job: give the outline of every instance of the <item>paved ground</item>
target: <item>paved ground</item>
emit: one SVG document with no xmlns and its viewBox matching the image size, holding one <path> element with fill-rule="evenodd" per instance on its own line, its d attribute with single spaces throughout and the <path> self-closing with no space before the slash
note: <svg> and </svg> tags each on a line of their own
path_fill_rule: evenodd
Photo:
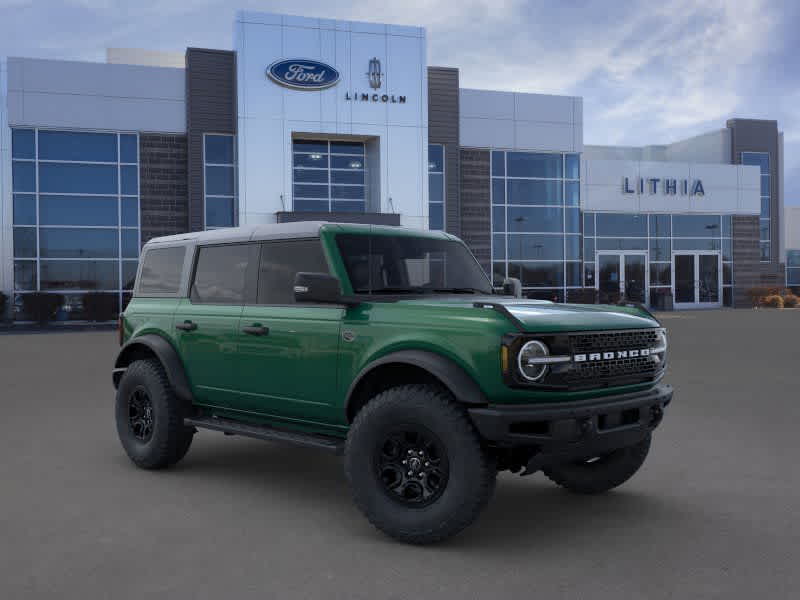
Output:
<svg viewBox="0 0 800 600">
<path fill-rule="evenodd" d="M 664 321 L 671 333 L 670 380 L 677 394 L 643 471 L 623 488 L 600 498 L 572 497 L 537 475 L 525 478 L 502 474 L 494 500 L 477 524 L 447 544 L 424 548 L 402 546 L 375 532 L 351 504 L 339 459 L 312 451 L 207 433 L 199 434 L 186 460 L 174 471 L 154 473 L 134 469 L 117 442 L 113 423 L 110 366 L 116 347 L 113 332 L 97 332 L 0 336 L 0 598 L 139 598 L 143 597 L 204 598 L 488 598 L 599 599 L 800 598 L 800 437 L 796 431 L 800 420 L 800 311 L 759 311 L 668 314 Z"/>
</svg>

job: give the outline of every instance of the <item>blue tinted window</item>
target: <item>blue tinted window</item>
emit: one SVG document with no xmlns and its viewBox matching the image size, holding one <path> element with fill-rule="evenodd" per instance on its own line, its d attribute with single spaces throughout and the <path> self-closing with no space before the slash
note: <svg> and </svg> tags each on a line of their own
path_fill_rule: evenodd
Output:
<svg viewBox="0 0 800 600">
<path fill-rule="evenodd" d="M 335 141 L 330 143 L 330 150 L 331 154 L 339 154 L 364 155 L 364 144 L 361 142 L 349 142 Z"/>
<path fill-rule="evenodd" d="M 671 237 L 671 226 L 670 215 L 664 214 L 655 214 L 649 216 L 650 224 L 650 237 Z"/>
<path fill-rule="evenodd" d="M 441 173 L 444 169 L 444 150 L 442 145 L 438 144 L 432 144 L 428 146 L 429 152 L 429 172 Z"/>
<path fill-rule="evenodd" d="M 509 259 L 518 260 L 561 260 L 564 256 L 563 237 L 559 235 L 544 235 L 512 234 L 508 236 L 508 249 Z"/>
<path fill-rule="evenodd" d="M 541 207 L 515 207 L 509 206 L 507 215 L 508 231 L 519 232 L 560 233 L 563 231 L 563 209 L 559 208 Z"/>
<path fill-rule="evenodd" d="M 353 186 L 331 185 L 331 196 L 335 199 L 353 199 L 364 200 L 364 186 Z"/>
<path fill-rule="evenodd" d="M 296 168 L 294 170 L 294 181 L 300 183 L 328 183 L 329 175 L 329 171 L 326 169 L 318 169 Z"/>
<path fill-rule="evenodd" d="M 566 281 L 564 285 L 574 287 L 581 287 L 581 262 L 566 262 Z"/>
<path fill-rule="evenodd" d="M 508 177 L 515 177 L 561 178 L 563 170 L 562 167 L 562 154 L 550 154 L 515 152 L 507 152 L 507 159 Z"/>
<path fill-rule="evenodd" d="M 207 135 L 205 138 L 205 162 L 213 164 L 234 164 L 234 140 L 233 136 Z"/>
<path fill-rule="evenodd" d="M 716 215 L 673 215 L 673 235 L 676 237 L 719 237 L 721 233 L 720 217 Z"/>
<path fill-rule="evenodd" d="M 757 152 L 743 152 L 741 156 L 743 165 L 750 165 L 759 166 L 762 174 L 769 174 L 769 153 Z"/>
<path fill-rule="evenodd" d="M 364 162 L 363 158 L 352 156 L 330 156 L 330 166 L 334 169 L 349 169 L 364 170 Z"/>
<path fill-rule="evenodd" d="M 648 242 L 646 238 L 642 239 L 630 238 L 597 238 L 595 241 L 597 250 L 646 250 Z"/>
<path fill-rule="evenodd" d="M 669 239 L 650 239 L 650 261 L 671 261 L 671 243 Z"/>
<path fill-rule="evenodd" d="M 444 179 L 442 174 L 429 174 L 429 201 L 442 203 L 444 199 L 443 195 L 444 191 Z"/>
<path fill-rule="evenodd" d="M 41 290 L 71 289 L 88 290 L 119 290 L 119 276 L 118 269 L 120 264 L 116 261 L 52 261 L 42 260 L 41 265 Z"/>
<path fill-rule="evenodd" d="M 38 154 L 40 160 L 90 161 L 95 162 L 117 162 L 118 158 L 117 149 L 117 134 L 58 131 L 39 131 L 39 143 Z"/>
<path fill-rule="evenodd" d="M 764 262 L 769 261 L 771 256 L 771 246 L 769 242 L 760 242 L 760 260 Z"/>
<path fill-rule="evenodd" d="M 787 270 L 787 285 L 796 286 L 800 286 L 800 268 L 793 268 Z"/>
<path fill-rule="evenodd" d="M 332 211 L 337 212 L 365 212 L 365 203 L 362 201 L 347 201 L 342 200 L 338 201 L 332 201 Z"/>
<path fill-rule="evenodd" d="M 723 260 L 728 261 L 733 261 L 732 250 L 732 241 L 730 238 L 722 239 L 722 254 Z"/>
<path fill-rule="evenodd" d="M 761 219 L 759 227 L 760 231 L 760 240 L 770 240 L 770 220 Z"/>
<path fill-rule="evenodd" d="M 800 250 L 787 250 L 787 267 L 800 267 Z"/>
<path fill-rule="evenodd" d="M 506 236 L 502 235 L 494 234 L 492 237 L 492 248 L 495 261 L 496 260 L 504 260 L 506 257 Z"/>
<path fill-rule="evenodd" d="M 515 204 L 542 205 L 560 205 L 563 203 L 562 192 L 562 185 L 560 181 L 520 180 L 508 179 L 508 204 Z"/>
<path fill-rule="evenodd" d="M 206 227 L 233 227 L 233 198 L 206 197 Z"/>
<path fill-rule="evenodd" d="M 581 237 L 577 235 L 569 235 L 565 237 L 565 258 L 568 260 L 581 260 Z"/>
<path fill-rule="evenodd" d="M 119 257 L 118 246 L 118 229 L 80 229 L 58 228 L 41 228 L 39 234 L 40 256 L 51 258 L 115 258 Z"/>
<path fill-rule="evenodd" d="M 505 204 L 505 179 L 494 178 L 492 181 L 492 204 Z"/>
<path fill-rule="evenodd" d="M 770 214 L 770 197 L 761 197 L 761 207 L 760 216 L 763 218 L 769 218 Z"/>
<path fill-rule="evenodd" d="M 761 175 L 761 185 L 760 187 L 761 191 L 761 196 L 770 196 L 770 179 L 769 175 Z"/>
<path fill-rule="evenodd" d="M 125 163 L 138 163 L 138 144 L 136 135 L 128 134 L 120 135 L 120 162 Z"/>
<path fill-rule="evenodd" d="M 722 237 L 730 237 L 732 234 L 732 217 L 729 215 L 724 215 L 721 217 L 722 221 Z"/>
<path fill-rule="evenodd" d="M 14 290 L 21 291 L 34 291 L 37 289 L 36 272 L 37 261 L 27 261 L 14 261 Z"/>
<path fill-rule="evenodd" d="M 439 203 L 432 203 L 429 207 L 429 228 L 435 230 L 441 230 L 444 226 L 443 204 Z"/>
<path fill-rule="evenodd" d="M 120 166 L 121 182 L 121 194 L 126 195 L 138 195 L 138 168 L 135 166 Z"/>
<path fill-rule="evenodd" d="M 213 195 L 234 195 L 234 167 L 206 167 L 206 194 Z"/>
<path fill-rule="evenodd" d="M 567 154 L 565 157 L 565 178 L 570 179 L 576 179 L 576 180 L 580 178 L 580 156 L 577 154 Z"/>
<path fill-rule="evenodd" d="M 49 163 L 40 163 L 39 168 L 40 192 L 75 193 L 117 194 L 117 165 L 105 165 L 65 164 Z"/>
<path fill-rule="evenodd" d="M 36 229 L 29 227 L 15 227 L 13 233 L 13 256 L 19 258 L 36 258 Z"/>
<path fill-rule="evenodd" d="M 328 169 L 328 155 L 316 153 L 308 154 L 296 154 L 293 155 L 293 166 L 297 167 L 316 168 L 321 168 Z M 347 157 L 340 157 L 343 159 L 348 160 L 347 165 L 350 162 Z"/>
<path fill-rule="evenodd" d="M 596 216 L 596 236 L 603 236 L 642 237 L 647 237 L 647 216 L 631 214 L 612 214 L 598 213 Z"/>
<path fill-rule="evenodd" d="M 12 129 L 12 158 L 29 159 L 35 159 L 35 139 L 34 130 L 28 129 Z"/>
<path fill-rule="evenodd" d="M 40 225 L 61 225 L 114 226 L 118 225 L 117 210 L 117 198 L 105 196 L 76 196 L 50 195 L 42 194 L 40 198 Z"/>
<path fill-rule="evenodd" d="M 595 224 L 594 213 L 585 213 L 583 222 L 584 232 L 583 232 L 585 236 L 595 236 Z"/>
<path fill-rule="evenodd" d="M 135 229 L 123 229 L 121 232 L 121 242 L 122 258 L 138 258 L 140 249 L 139 244 L 139 232 Z"/>
<path fill-rule="evenodd" d="M 138 265 L 138 261 L 124 260 L 126 261 L 122 261 L 122 289 L 127 290 L 132 290 L 134 286 Z"/>
<path fill-rule="evenodd" d="M 12 166 L 12 187 L 14 192 L 36 192 L 35 179 L 35 163 L 27 162 L 13 161 Z"/>
<path fill-rule="evenodd" d="M 493 151 L 491 155 L 491 172 L 492 176 L 505 176 L 505 152 L 499 151 Z"/>
<path fill-rule="evenodd" d="M 594 261 L 595 255 L 595 248 L 594 239 L 588 238 L 584 238 L 584 260 L 589 261 Z"/>
<path fill-rule="evenodd" d="M 363 185 L 365 180 L 365 175 L 363 170 L 355 170 L 339 171 L 335 170 L 330 172 L 331 174 L 331 183 L 352 184 L 358 184 Z M 440 182 L 444 176 L 442 174 L 429 174 L 430 179 L 437 178 Z M 327 171 L 318 171 L 306 170 L 306 172 L 323 173 L 324 175 Z"/>
<path fill-rule="evenodd" d="M 295 211 L 313 212 L 317 212 L 321 211 L 328 212 L 329 208 L 329 203 L 326 196 L 326 200 L 301 200 L 295 199 L 293 205 Z"/>
<path fill-rule="evenodd" d="M 33 194 L 13 194 L 13 223 L 16 225 L 36 225 L 36 205 L 35 200 L 36 196 Z"/>
<path fill-rule="evenodd" d="M 673 248 L 675 251 L 680 250 L 720 250 L 720 240 L 712 238 L 673 238 Z"/>
<path fill-rule="evenodd" d="M 566 205 L 571 206 L 576 206 L 576 207 L 580 205 L 580 186 L 579 182 L 574 182 L 567 181 L 565 184 L 565 201 Z"/>
<path fill-rule="evenodd" d="M 562 286 L 564 281 L 564 262 L 530 262 L 526 263 L 520 262 L 508 262 L 508 273 L 509 277 L 515 277 L 521 280 L 523 286 L 552 287 Z"/>
<path fill-rule="evenodd" d="M 293 151 L 297 152 L 314 153 L 328 153 L 328 145 L 326 141 L 303 140 L 293 140 Z"/>
<path fill-rule="evenodd" d="M 122 212 L 121 225 L 124 226 L 135 227 L 139 225 L 139 210 L 137 198 L 122 198 L 121 203 Z"/>
<path fill-rule="evenodd" d="M 566 208 L 564 214 L 565 218 L 564 231 L 567 233 L 580 233 L 580 212 L 578 208 Z"/>
<path fill-rule="evenodd" d="M 506 211 L 505 207 L 501 206 L 494 206 L 492 209 L 492 231 L 497 232 L 501 232 L 505 231 L 506 223 Z"/>
</svg>

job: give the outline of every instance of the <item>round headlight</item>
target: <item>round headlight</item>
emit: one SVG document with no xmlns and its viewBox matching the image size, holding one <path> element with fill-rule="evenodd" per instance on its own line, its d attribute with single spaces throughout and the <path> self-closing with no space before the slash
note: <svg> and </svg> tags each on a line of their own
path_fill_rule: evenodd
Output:
<svg viewBox="0 0 800 600">
<path fill-rule="evenodd" d="M 541 359 L 546 358 L 549 354 L 549 350 L 545 344 L 537 340 L 527 342 L 523 345 L 518 354 L 517 361 L 520 374 L 527 380 L 534 382 L 539 380 L 545 375 L 547 368 L 547 363 L 539 363 L 537 359 Z"/>
</svg>

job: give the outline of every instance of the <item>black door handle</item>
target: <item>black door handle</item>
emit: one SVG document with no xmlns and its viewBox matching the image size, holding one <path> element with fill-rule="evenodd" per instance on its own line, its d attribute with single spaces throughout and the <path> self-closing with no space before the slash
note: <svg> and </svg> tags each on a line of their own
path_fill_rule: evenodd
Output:
<svg viewBox="0 0 800 600">
<path fill-rule="evenodd" d="M 175 329 L 186 331 L 192 331 L 197 329 L 197 324 L 191 321 L 187 320 L 182 323 L 175 324 Z"/>
<path fill-rule="evenodd" d="M 241 329 L 245 334 L 260 336 L 269 334 L 269 328 L 259 325 L 255 325 L 251 326 L 246 326 Z"/>
</svg>

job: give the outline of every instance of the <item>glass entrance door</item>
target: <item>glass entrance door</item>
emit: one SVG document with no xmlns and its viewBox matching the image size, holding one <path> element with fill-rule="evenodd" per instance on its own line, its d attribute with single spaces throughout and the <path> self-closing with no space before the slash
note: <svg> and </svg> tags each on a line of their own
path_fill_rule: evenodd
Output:
<svg viewBox="0 0 800 600">
<path fill-rule="evenodd" d="M 597 277 L 596 282 L 600 303 L 616 303 L 622 299 L 643 304 L 647 304 L 647 258 L 645 253 L 639 252 L 608 253 L 598 252 L 596 269 Z"/>
<path fill-rule="evenodd" d="M 720 256 L 719 252 L 688 252 L 673 254 L 673 288 L 676 308 L 712 308 L 721 306 L 721 279 Z"/>
</svg>

